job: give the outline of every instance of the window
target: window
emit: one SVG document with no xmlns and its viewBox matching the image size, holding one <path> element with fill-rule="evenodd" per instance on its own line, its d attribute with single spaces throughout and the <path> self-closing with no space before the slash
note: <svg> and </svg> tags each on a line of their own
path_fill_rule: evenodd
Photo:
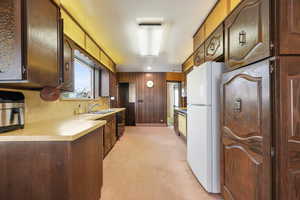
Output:
<svg viewBox="0 0 300 200">
<path fill-rule="evenodd" d="M 74 92 L 66 92 L 62 94 L 62 98 L 69 99 L 91 99 L 99 97 L 100 79 L 101 70 L 94 68 L 94 63 L 82 54 L 79 53 L 79 51 L 75 51 L 74 66 Z"/>
</svg>

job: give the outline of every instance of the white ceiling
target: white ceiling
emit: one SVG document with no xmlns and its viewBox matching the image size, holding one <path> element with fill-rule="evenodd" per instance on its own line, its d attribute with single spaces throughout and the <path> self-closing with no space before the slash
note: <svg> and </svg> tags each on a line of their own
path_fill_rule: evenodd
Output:
<svg viewBox="0 0 300 200">
<path fill-rule="evenodd" d="M 147 66 L 151 66 L 153 71 L 181 71 L 181 65 L 192 52 L 193 48 L 192 36 L 205 18 L 217 0 L 64 0 L 67 8 L 90 34 L 100 44 L 117 63 L 118 71 L 146 71 Z M 166 26 L 164 30 L 163 42 L 160 55 L 159 57 L 143 57 L 139 56 L 139 51 L 137 37 L 137 18 L 163 18 Z"/>
</svg>

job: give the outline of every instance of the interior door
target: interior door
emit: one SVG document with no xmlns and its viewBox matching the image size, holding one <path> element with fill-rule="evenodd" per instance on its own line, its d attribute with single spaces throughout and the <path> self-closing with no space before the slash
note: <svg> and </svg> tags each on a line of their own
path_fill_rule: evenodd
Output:
<svg viewBox="0 0 300 200">
<path fill-rule="evenodd" d="M 221 176 L 222 192 L 225 200 L 271 200 L 271 119 L 270 110 L 271 106 L 270 97 L 270 82 L 269 61 L 266 60 L 238 70 L 224 74 L 221 89 L 222 114 L 221 158 Z"/>
</svg>

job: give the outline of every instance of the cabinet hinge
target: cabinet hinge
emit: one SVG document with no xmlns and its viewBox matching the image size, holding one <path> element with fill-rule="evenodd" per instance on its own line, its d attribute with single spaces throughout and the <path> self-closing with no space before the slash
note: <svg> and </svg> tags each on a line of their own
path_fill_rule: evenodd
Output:
<svg viewBox="0 0 300 200">
<path fill-rule="evenodd" d="M 275 46 L 273 43 L 270 43 L 270 49 L 272 50 Z"/>
<path fill-rule="evenodd" d="M 273 147 L 271 147 L 271 157 L 274 157 L 275 155 L 275 148 Z"/>
<path fill-rule="evenodd" d="M 270 64 L 269 71 L 271 75 L 273 73 L 276 66 L 276 57 L 272 57 L 268 60 L 270 61 Z"/>
<path fill-rule="evenodd" d="M 22 74 L 26 74 L 26 67 L 24 66 L 22 66 Z"/>
</svg>

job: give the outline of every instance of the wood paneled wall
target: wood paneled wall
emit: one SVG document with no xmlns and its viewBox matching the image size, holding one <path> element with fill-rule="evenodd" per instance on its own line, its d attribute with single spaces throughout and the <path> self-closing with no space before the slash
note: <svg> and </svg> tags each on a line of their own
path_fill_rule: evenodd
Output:
<svg viewBox="0 0 300 200">
<path fill-rule="evenodd" d="M 133 72 L 123 72 L 125 73 L 120 72 L 118 75 L 118 79 L 120 83 L 135 83 L 136 89 L 136 123 L 154 123 L 165 124 L 166 122 L 167 99 L 166 94 L 166 73 L 155 73 Z M 150 80 L 154 81 L 154 86 L 151 88 L 147 88 L 146 83 Z"/>
</svg>

